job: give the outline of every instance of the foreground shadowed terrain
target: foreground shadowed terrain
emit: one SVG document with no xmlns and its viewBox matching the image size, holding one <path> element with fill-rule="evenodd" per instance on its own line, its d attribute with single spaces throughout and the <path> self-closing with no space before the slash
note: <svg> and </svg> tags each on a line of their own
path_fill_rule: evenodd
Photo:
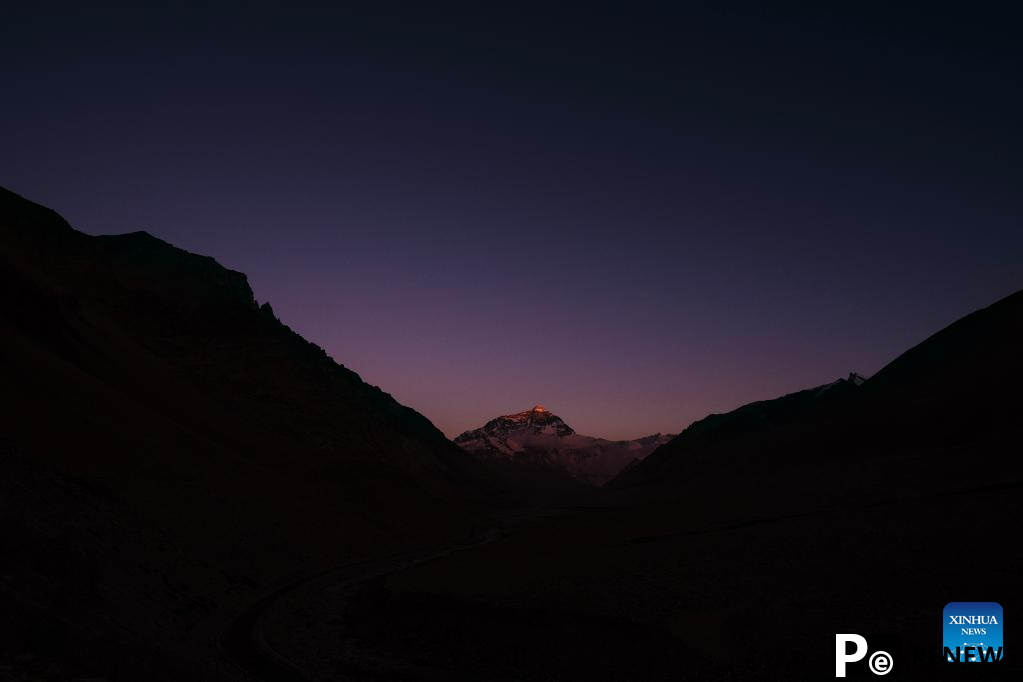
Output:
<svg viewBox="0 0 1023 682">
<path fill-rule="evenodd" d="M 1000 601 L 1010 611 L 1023 561 L 1015 536 L 1023 477 L 1019 457 L 1023 330 L 1023 292 L 948 326 L 864 382 L 857 376 L 699 421 L 596 492 L 544 471 L 495 466 L 456 447 L 428 422 L 297 336 L 254 300 L 244 276 L 143 233 L 93 238 L 74 231 L 53 212 L 0 189 L 0 370 L 4 379 L 0 449 L 0 674 L 12 679 L 629 680 L 814 678 L 832 675 L 835 632 L 892 633 L 903 637 L 900 676 L 926 680 L 941 672 L 937 621 L 945 602 L 967 599 Z M 1015 668 L 1012 653 L 993 673 Z"/>
</svg>

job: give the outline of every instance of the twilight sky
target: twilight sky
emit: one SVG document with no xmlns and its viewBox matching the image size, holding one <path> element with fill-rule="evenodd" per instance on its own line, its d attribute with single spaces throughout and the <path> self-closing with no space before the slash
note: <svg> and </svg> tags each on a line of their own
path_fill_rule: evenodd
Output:
<svg viewBox="0 0 1023 682">
<path fill-rule="evenodd" d="M 259 301 L 269 300 L 280 318 L 340 361 L 424 414 L 450 436 L 541 401 L 582 433 L 615 438 L 678 430 L 703 415 L 832 380 L 853 370 L 867 374 L 956 318 L 1023 287 L 1023 99 L 1019 17 L 961 6 L 946 14 L 932 3 L 811 9 L 759 8 L 637 9 L 633 3 L 574 11 L 506 2 L 504 10 L 385 5 L 376 13 L 289 3 L 251 3 L 215 10 L 207 3 L 159 11 L 150 2 L 130 10 L 29 3 L 0 13 L 0 184 L 57 210 L 86 233 L 145 231 L 247 273 Z"/>
</svg>

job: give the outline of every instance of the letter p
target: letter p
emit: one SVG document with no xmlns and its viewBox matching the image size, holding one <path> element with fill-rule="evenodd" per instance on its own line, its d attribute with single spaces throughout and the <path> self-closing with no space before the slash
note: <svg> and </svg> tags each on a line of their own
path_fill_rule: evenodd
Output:
<svg viewBox="0 0 1023 682">
<path fill-rule="evenodd" d="M 847 662 L 855 662 L 864 658 L 867 652 L 867 643 L 865 638 L 856 634 L 836 634 L 836 677 L 846 677 L 845 668 Z M 856 643 L 856 648 L 853 654 L 849 655 L 845 654 L 847 641 Z"/>
</svg>

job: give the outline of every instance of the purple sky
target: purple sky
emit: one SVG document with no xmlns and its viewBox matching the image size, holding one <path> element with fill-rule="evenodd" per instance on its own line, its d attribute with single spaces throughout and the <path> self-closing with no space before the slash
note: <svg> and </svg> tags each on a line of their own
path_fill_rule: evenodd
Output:
<svg viewBox="0 0 1023 682">
<path fill-rule="evenodd" d="M 781 9 L 671 15 L 646 11 L 575 15 L 517 9 L 504 15 L 390 10 L 378 17 L 287 4 L 253 10 L 140 15 L 79 9 L 32 15 L 9 11 L 0 24 L 0 71 L 4 84 L 0 184 L 62 212 L 76 227 L 92 234 L 144 230 L 248 274 L 259 301 L 269 300 L 283 321 L 452 435 L 540 401 L 582 433 L 619 439 L 679 429 L 705 414 L 832 380 L 853 370 L 867 374 L 959 316 L 1023 287 L 1020 55 L 1017 18 L 887 10 L 884 14 L 809 14 Z"/>
</svg>

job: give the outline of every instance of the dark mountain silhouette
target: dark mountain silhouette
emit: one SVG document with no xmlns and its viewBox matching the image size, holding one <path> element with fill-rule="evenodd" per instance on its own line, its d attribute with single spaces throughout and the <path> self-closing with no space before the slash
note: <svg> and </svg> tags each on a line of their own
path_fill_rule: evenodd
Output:
<svg viewBox="0 0 1023 682">
<path fill-rule="evenodd" d="M 455 438 L 454 442 L 467 451 L 494 462 L 504 460 L 518 465 L 547 468 L 567 473 L 578 481 L 598 485 L 604 483 L 631 463 L 641 460 L 657 447 L 669 441 L 673 436 L 669 434 L 658 434 L 630 440 L 615 441 L 578 434 L 559 417 L 539 404 L 527 411 L 497 417 L 478 429 L 467 431 Z"/>
<path fill-rule="evenodd" d="M 486 527 L 479 500 L 495 492 L 480 464 L 445 438 L 427 419 L 364 381 L 278 321 L 268 303 L 258 306 L 244 275 L 170 245 L 144 232 L 95 238 L 73 230 L 57 213 L 0 189 L 0 373 L 3 377 L 2 431 L 0 435 L 0 522 L 5 548 L 0 559 L 0 629 L 13 637 L 1 640 L 0 661 L 18 655 L 18 644 L 34 627 L 60 636 L 35 637 L 54 649 L 30 652 L 38 670 L 52 665 L 62 679 L 83 671 L 110 674 L 109 661 L 119 660 L 121 679 L 199 679 L 184 672 L 215 651 L 209 648 L 227 613 L 278 579 L 401 548 L 465 540 Z"/>
<path fill-rule="evenodd" d="M 759 475 L 806 465 L 818 466 L 821 451 L 829 462 L 839 457 L 856 456 L 870 459 L 927 449 L 932 463 L 953 467 L 962 465 L 963 450 L 1004 442 L 1015 435 L 1020 396 L 1018 386 L 1023 374 L 1023 358 L 1017 350 L 1023 340 L 1023 292 L 1019 292 L 965 317 L 896 358 L 868 381 L 842 381 L 769 401 L 750 404 L 725 415 L 712 415 L 688 427 L 679 437 L 651 454 L 641 465 L 631 467 L 609 485 L 618 487 L 720 476 Z M 898 463 L 886 462 L 889 471 Z"/>
<path fill-rule="evenodd" d="M 720 453 L 741 448 L 755 447 L 755 443 L 767 435 L 811 417 L 815 412 L 836 402 L 844 402 L 850 394 L 863 384 L 864 379 L 853 372 L 847 378 L 773 399 L 751 403 L 724 414 L 712 414 L 690 425 L 677 436 L 657 449 L 643 461 L 635 463 L 609 483 L 610 487 L 622 487 L 652 480 L 663 481 L 674 477 L 707 475 L 719 465 L 729 470 L 734 463 L 727 460 L 727 454 L 719 459 Z"/>
</svg>

